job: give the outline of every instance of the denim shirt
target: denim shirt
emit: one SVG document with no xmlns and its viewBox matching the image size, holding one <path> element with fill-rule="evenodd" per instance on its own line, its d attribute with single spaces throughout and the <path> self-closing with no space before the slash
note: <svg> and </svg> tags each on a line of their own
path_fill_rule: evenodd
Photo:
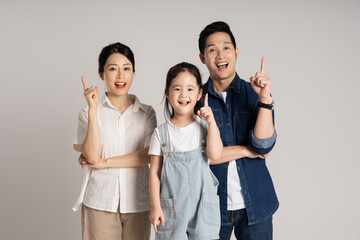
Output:
<svg viewBox="0 0 360 240">
<path fill-rule="evenodd" d="M 221 95 L 214 90 L 213 84 L 210 78 L 203 87 L 203 100 L 205 94 L 208 93 L 208 101 L 209 105 L 212 109 L 217 125 L 220 131 L 222 141 L 224 146 L 239 145 L 248 146 L 257 153 L 262 155 L 270 152 L 274 146 L 277 134 L 275 130 L 272 137 L 265 139 L 257 139 L 253 133 L 253 129 L 255 125 L 258 113 L 258 108 L 257 103 L 259 99 L 257 95 L 252 88 L 250 83 L 243 80 L 236 74 L 235 78 L 227 90 L 226 103 L 222 100 Z M 279 205 L 271 177 L 266 166 L 265 159 L 257 158 L 248 158 L 244 157 L 236 160 L 237 170 L 241 186 L 247 212 L 249 226 L 258 223 L 270 218 L 277 209 Z M 219 181 L 218 193 L 220 200 L 221 216 L 222 224 L 230 224 L 228 217 L 227 204 L 227 188 L 228 168 L 229 162 L 216 165 L 211 165 L 211 169 Z"/>
</svg>

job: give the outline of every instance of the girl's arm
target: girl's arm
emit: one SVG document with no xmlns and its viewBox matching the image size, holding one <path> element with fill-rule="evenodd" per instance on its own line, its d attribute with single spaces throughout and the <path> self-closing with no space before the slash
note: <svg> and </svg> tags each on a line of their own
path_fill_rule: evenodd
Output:
<svg viewBox="0 0 360 240">
<path fill-rule="evenodd" d="M 155 232 L 157 232 L 157 227 L 160 223 L 160 221 L 163 227 L 165 222 L 165 221 L 163 212 L 160 203 L 160 184 L 161 172 L 163 160 L 161 156 L 154 155 L 150 155 L 150 165 L 149 182 L 149 186 L 150 196 L 151 206 L 150 221 L 154 228 Z"/>
<path fill-rule="evenodd" d="M 140 167 L 149 164 L 150 160 L 150 158 L 148 154 L 149 147 L 145 147 L 134 152 L 126 155 L 118 156 L 105 159 L 101 158 L 99 160 L 96 164 L 90 164 L 83 154 L 80 155 L 78 160 L 83 169 L 86 167 L 97 168 L 95 169 L 112 168 L 125 168 Z"/>
<path fill-rule="evenodd" d="M 220 160 L 223 150 L 223 144 L 221 139 L 219 130 L 217 126 L 214 118 L 213 115 L 212 114 L 213 121 L 212 120 L 210 124 L 208 121 L 208 126 L 207 145 L 206 147 L 207 155 L 211 160 L 216 161 Z M 212 112 L 210 108 L 211 114 L 213 113 Z"/>
<path fill-rule="evenodd" d="M 84 156 L 85 156 L 89 163 L 94 164 L 98 162 L 100 158 L 101 154 L 101 142 L 100 133 L 97 115 L 98 95 L 98 87 L 94 87 L 88 88 L 86 83 L 83 77 L 81 77 L 84 89 L 84 94 L 88 103 L 89 107 L 88 112 L 88 127 L 86 136 L 84 141 L 82 145 L 82 152 Z"/>
<path fill-rule="evenodd" d="M 219 130 L 216 124 L 213 113 L 211 109 L 208 105 L 208 94 L 205 95 L 204 103 L 204 107 L 203 107 L 198 111 L 198 115 L 202 118 L 206 120 L 208 124 L 207 146 L 206 148 L 207 154 L 207 155 L 211 160 L 215 161 L 219 160 L 222 155 L 223 149 L 223 144 L 221 139 Z"/>
</svg>

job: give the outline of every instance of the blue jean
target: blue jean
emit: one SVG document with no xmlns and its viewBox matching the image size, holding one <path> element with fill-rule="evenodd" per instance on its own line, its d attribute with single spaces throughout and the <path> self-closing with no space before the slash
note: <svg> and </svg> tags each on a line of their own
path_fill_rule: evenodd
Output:
<svg viewBox="0 0 360 240">
<path fill-rule="evenodd" d="M 230 240 L 231 235 L 233 228 L 236 239 L 241 240 L 272 240 L 273 230 L 272 217 L 264 221 L 257 224 L 252 225 L 248 225 L 248 220 L 245 208 L 234 211 L 228 211 L 229 219 L 230 224 L 222 224 L 220 232 L 220 240 Z"/>
</svg>

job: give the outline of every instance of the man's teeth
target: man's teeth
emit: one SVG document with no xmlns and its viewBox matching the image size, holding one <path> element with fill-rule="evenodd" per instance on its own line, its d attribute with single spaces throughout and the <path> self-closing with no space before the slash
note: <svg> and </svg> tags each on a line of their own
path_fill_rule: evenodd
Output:
<svg viewBox="0 0 360 240">
<path fill-rule="evenodd" d="M 116 86 L 123 86 L 127 83 L 115 83 Z"/>
<path fill-rule="evenodd" d="M 217 64 L 217 67 L 227 67 L 228 63 L 224 62 L 225 63 L 221 63 Z"/>
</svg>

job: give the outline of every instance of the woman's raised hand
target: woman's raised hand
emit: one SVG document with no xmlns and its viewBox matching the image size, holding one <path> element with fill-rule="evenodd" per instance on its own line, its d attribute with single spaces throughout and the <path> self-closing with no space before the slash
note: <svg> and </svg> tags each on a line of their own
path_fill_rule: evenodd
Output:
<svg viewBox="0 0 360 240">
<path fill-rule="evenodd" d="M 215 121 L 213 113 L 211 109 L 208 105 L 208 93 L 206 93 L 204 101 L 204 106 L 198 110 L 197 114 L 209 124 L 211 123 L 215 123 Z"/>
<path fill-rule="evenodd" d="M 88 87 L 83 76 L 81 76 L 81 80 L 83 85 L 84 91 L 84 95 L 87 101 L 89 108 L 97 108 L 98 100 L 98 88 L 97 86 L 88 88 Z"/>
</svg>

